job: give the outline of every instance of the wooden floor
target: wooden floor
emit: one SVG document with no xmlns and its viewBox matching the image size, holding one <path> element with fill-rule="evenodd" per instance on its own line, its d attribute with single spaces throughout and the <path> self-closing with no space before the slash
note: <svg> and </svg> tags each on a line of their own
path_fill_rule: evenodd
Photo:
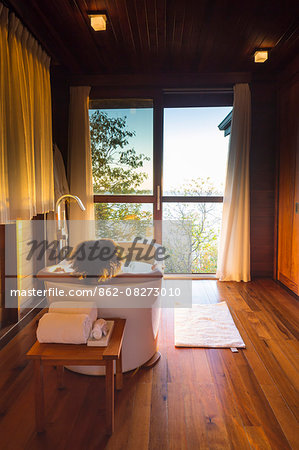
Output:
<svg viewBox="0 0 299 450">
<path fill-rule="evenodd" d="M 193 282 L 193 295 L 195 303 L 211 303 L 223 300 L 227 301 L 247 348 L 234 354 L 228 349 L 176 349 L 173 344 L 173 310 L 163 310 L 159 346 L 163 358 L 154 368 L 126 374 L 124 378 L 124 389 L 116 394 L 115 434 L 109 439 L 105 436 L 104 382 L 102 378 L 84 376 L 65 371 L 66 390 L 56 390 L 56 373 L 54 368 L 45 369 L 46 410 L 47 432 L 38 436 L 34 430 L 33 365 L 23 357 L 34 341 L 35 321 L 22 330 L 0 353 L 0 446 L 2 450 L 69 449 L 75 450 L 100 449 L 215 449 L 299 449 L 298 414 L 298 349 L 296 341 L 298 334 L 298 305 L 295 299 L 271 280 L 260 280 L 249 283 L 224 283 L 208 280 Z"/>
</svg>

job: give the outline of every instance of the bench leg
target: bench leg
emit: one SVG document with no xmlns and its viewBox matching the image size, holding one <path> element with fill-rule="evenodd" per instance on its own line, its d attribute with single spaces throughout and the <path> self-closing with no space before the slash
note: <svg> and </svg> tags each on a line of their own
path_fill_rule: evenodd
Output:
<svg viewBox="0 0 299 450">
<path fill-rule="evenodd" d="M 114 429 L 114 367 L 113 360 L 107 360 L 106 363 L 106 416 L 107 434 L 111 435 L 113 433 Z"/>
<path fill-rule="evenodd" d="M 116 388 L 117 390 L 121 390 L 123 386 L 123 381 L 122 364 L 122 350 L 119 357 L 120 358 L 116 360 Z"/>
<path fill-rule="evenodd" d="M 35 361 L 35 407 L 36 425 L 36 429 L 39 434 L 45 430 L 44 409 L 44 397 L 43 374 L 43 365 L 39 359 Z"/>
</svg>

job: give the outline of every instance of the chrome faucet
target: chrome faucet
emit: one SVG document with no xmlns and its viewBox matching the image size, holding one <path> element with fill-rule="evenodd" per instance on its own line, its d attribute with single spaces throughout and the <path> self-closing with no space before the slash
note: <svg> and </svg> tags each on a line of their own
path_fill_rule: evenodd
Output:
<svg viewBox="0 0 299 450">
<path fill-rule="evenodd" d="M 57 202 L 56 200 L 56 205 L 55 209 L 57 214 L 58 228 L 57 232 L 59 240 L 64 239 L 65 239 L 65 235 L 64 237 L 62 231 L 65 227 L 61 225 L 65 223 L 65 213 L 62 222 L 61 217 L 61 204 L 64 199 L 68 199 L 68 198 L 76 200 L 76 201 L 83 212 L 86 209 L 79 197 L 71 194 L 65 194 L 58 198 Z"/>
</svg>

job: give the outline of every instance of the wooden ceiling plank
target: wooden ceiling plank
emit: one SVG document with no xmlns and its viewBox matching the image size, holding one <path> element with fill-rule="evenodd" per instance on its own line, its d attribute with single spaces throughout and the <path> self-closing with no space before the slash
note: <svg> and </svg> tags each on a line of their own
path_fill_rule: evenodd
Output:
<svg viewBox="0 0 299 450">
<path fill-rule="evenodd" d="M 146 32 L 147 38 L 149 51 L 153 50 L 152 49 L 151 45 L 150 32 L 149 26 L 148 15 L 147 0 L 144 0 L 144 10 L 145 14 Z"/>
<path fill-rule="evenodd" d="M 155 63 L 156 60 L 158 55 L 159 47 L 158 49 L 157 30 L 157 21 L 156 16 L 157 12 L 156 10 L 155 1 L 151 0 L 146 0 L 145 4 L 146 6 L 146 14 L 147 18 L 148 28 L 150 43 L 152 58 L 152 63 Z"/>
<path fill-rule="evenodd" d="M 171 71 L 173 63 L 174 52 L 173 51 L 173 44 L 175 28 L 175 1 L 173 0 L 167 0 L 166 3 L 166 18 L 167 16 L 166 23 L 166 49 L 167 53 L 166 62 L 166 67 L 167 65 L 169 71 Z"/>
<path fill-rule="evenodd" d="M 213 27 L 211 27 L 210 33 L 211 37 L 209 41 L 209 46 L 205 48 L 205 59 L 207 60 L 209 54 L 211 59 L 213 70 L 218 70 L 224 64 L 231 68 L 232 71 L 236 62 L 235 58 L 234 47 L 240 38 L 232 40 L 229 30 L 228 21 L 225 20 L 226 15 L 230 14 L 230 0 L 222 0 L 214 11 L 212 22 L 213 22 Z M 233 16 L 238 9 L 237 7 L 232 10 Z M 220 33 L 222 37 L 220 41 L 219 37 Z M 231 62 L 233 66 L 229 66 Z"/>
<path fill-rule="evenodd" d="M 104 50 L 107 56 L 106 60 L 109 60 L 107 72 L 112 72 L 118 70 L 119 64 L 119 54 L 121 54 L 119 47 L 119 44 L 113 21 L 111 19 L 109 11 L 110 1 L 102 0 L 87 0 L 87 6 L 86 10 L 91 11 L 105 11 L 107 15 L 107 28 L 106 32 L 102 33 L 101 32 L 95 35 L 96 41 L 100 48 Z"/>
<path fill-rule="evenodd" d="M 71 51 L 74 57 L 78 62 L 79 70 L 85 72 L 93 67 L 90 61 L 90 56 L 89 52 L 86 52 L 86 48 L 89 48 L 89 41 L 86 43 L 86 30 L 84 26 L 83 29 L 81 20 L 78 21 L 78 12 L 74 14 L 75 4 L 66 0 L 52 0 L 51 2 L 47 2 L 44 10 L 45 17 L 49 18 L 49 22 L 52 23 L 52 28 L 54 32 L 60 36 L 65 44 Z M 30 0 L 35 3 L 38 8 L 40 8 L 40 2 L 37 0 Z M 78 37 L 78 31 L 79 29 L 81 38 Z"/>
<path fill-rule="evenodd" d="M 141 48 L 140 31 L 138 21 L 136 8 L 134 0 L 126 0 L 126 12 L 127 18 L 129 25 L 133 43 L 134 43 L 135 52 L 139 55 L 141 54 Z"/>
<path fill-rule="evenodd" d="M 201 72 L 250 71 L 258 73 L 277 70 L 291 58 L 294 58 L 298 47 L 296 24 L 299 9 L 296 0 L 273 0 L 242 2 L 238 0 L 146 0 L 53 0 L 49 1 L 31 0 L 6 0 L 23 20 L 25 24 L 42 43 L 50 55 L 74 73 L 150 73 Z M 96 33 L 90 28 L 87 10 L 106 10 L 108 17 L 107 31 Z M 266 65 L 255 65 L 252 58 L 255 46 L 266 46 L 273 47 Z"/>
<path fill-rule="evenodd" d="M 201 26 L 196 53 L 196 57 L 198 61 L 197 68 L 198 71 L 206 71 L 206 65 L 208 58 L 213 65 L 213 60 L 211 56 L 211 50 L 216 32 L 216 40 L 218 36 L 219 36 L 216 29 L 215 29 L 213 21 L 215 17 L 217 8 L 217 4 L 205 0 L 202 22 L 201 20 Z"/>
<path fill-rule="evenodd" d="M 148 53 L 150 49 L 150 42 L 148 28 L 146 13 L 145 3 L 143 2 L 146 0 L 139 1 L 141 0 L 133 0 L 136 13 L 137 21 L 138 32 L 140 45 L 140 48 Z"/>
<path fill-rule="evenodd" d="M 200 28 L 198 25 L 200 21 L 201 17 L 201 5 L 203 4 L 193 0 L 188 3 L 186 10 L 185 23 L 183 31 L 182 40 L 182 47 L 181 51 L 183 56 L 183 65 L 186 72 L 194 71 L 194 61 L 196 53 L 196 44 L 198 37 L 198 31 Z"/>
<path fill-rule="evenodd" d="M 148 46 L 147 37 L 145 31 L 144 23 L 146 23 L 146 13 L 143 7 L 144 3 L 137 0 L 127 0 L 127 7 L 128 13 L 130 20 L 135 42 L 137 59 L 139 63 L 139 71 L 144 72 L 150 70 L 151 64 L 151 57 Z"/>
<path fill-rule="evenodd" d="M 113 0 L 104 0 L 105 8 L 103 8 L 107 11 L 109 18 L 110 25 L 115 39 L 116 44 L 121 47 L 122 41 L 122 37 L 118 20 L 117 13 L 114 13 L 115 9 L 116 11 L 115 5 Z"/>
<path fill-rule="evenodd" d="M 133 0 L 134 8 L 136 16 L 136 24 L 138 31 L 138 35 L 141 54 L 140 52 L 140 59 L 142 62 L 141 72 L 145 72 L 151 69 L 151 64 L 150 41 L 149 32 L 147 18 L 146 12 L 147 13 L 144 1 L 137 0 Z"/>
<path fill-rule="evenodd" d="M 155 23 L 156 31 L 157 53 L 157 70 L 163 70 L 164 65 L 167 58 L 166 33 L 166 22 L 167 18 L 166 13 L 166 0 L 155 0 Z"/>
<path fill-rule="evenodd" d="M 126 54 L 126 57 L 128 65 L 128 71 L 139 71 L 140 67 L 140 63 L 139 59 L 137 55 L 137 51 L 136 47 L 135 40 L 132 30 L 131 23 L 127 7 L 127 3 L 126 0 L 117 0 L 116 3 L 120 21 L 120 26 L 122 31 L 124 42 L 124 46 L 123 50 Z"/>
<path fill-rule="evenodd" d="M 106 50 L 107 55 L 110 60 L 110 65 L 109 72 L 128 71 L 128 53 L 125 42 L 123 36 L 119 18 L 119 14 L 117 6 L 114 0 L 96 0 L 97 10 L 105 10 L 108 16 L 108 20 L 106 38 L 107 45 Z M 111 34 L 109 30 L 111 30 Z"/>
<path fill-rule="evenodd" d="M 166 10 L 166 0 L 155 0 L 156 19 L 157 37 L 157 45 L 160 51 L 164 52 L 166 49 L 166 23 L 167 19 Z"/>
<path fill-rule="evenodd" d="M 79 22 L 83 33 L 84 31 L 86 36 L 86 41 L 90 43 L 90 52 L 92 55 L 91 61 L 92 67 L 96 69 L 97 71 L 106 72 L 108 67 L 111 60 L 108 55 L 107 48 L 107 39 L 106 39 L 108 31 L 99 33 L 98 35 L 103 42 L 102 48 L 99 48 L 97 40 L 94 31 L 91 27 L 89 18 L 87 12 L 92 9 L 92 4 L 88 4 L 83 0 L 70 0 L 72 1 L 80 16 Z"/>
<path fill-rule="evenodd" d="M 117 13 L 121 31 L 123 37 L 123 41 L 126 47 L 127 48 L 135 53 L 136 49 L 134 40 L 128 19 L 128 17 L 126 5 L 126 1 L 124 0 L 114 0 Z"/>
<path fill-rule="evenodd" d="M 184 70 L 184 61 L 182 57 L 183 56 L 182 51 L 182 42 L 184 26 L 185 22 L 186 6 L 186 2 L 182 2 L 179 0 L 176 1 L 175 19 L 175 23 L 173 43 L 173 48 L 175 59 L 174 57 L 175 65 L 175 69 L 180 71 Z"/>
</svg>

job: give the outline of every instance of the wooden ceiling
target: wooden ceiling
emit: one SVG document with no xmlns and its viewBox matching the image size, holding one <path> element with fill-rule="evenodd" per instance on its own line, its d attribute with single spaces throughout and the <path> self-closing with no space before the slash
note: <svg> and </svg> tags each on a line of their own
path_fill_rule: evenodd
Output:
<svg viewBox="0 0 299 450">
<path fill-rule="evenodd" d="M 253 54 L 256 48 L 271 48 L 270 59 L 263 65 L 263 69 L 276 70 L 283 66 L 298 53 L 298 2 L 285 0 L 150 0 L 8 0 L 10 5 L 30 29 L 40 40 L 57 63 L 63 65 L 73 73 L 83 74 L 138 73 L 193 73 L 250 71 L 261 70 L 258 64 L 253 64 Z M 90 26 L 87 12 L 105 10 L 108 16 L 107 30 L 103 32 L 94 32 Z"/>
</svg>

